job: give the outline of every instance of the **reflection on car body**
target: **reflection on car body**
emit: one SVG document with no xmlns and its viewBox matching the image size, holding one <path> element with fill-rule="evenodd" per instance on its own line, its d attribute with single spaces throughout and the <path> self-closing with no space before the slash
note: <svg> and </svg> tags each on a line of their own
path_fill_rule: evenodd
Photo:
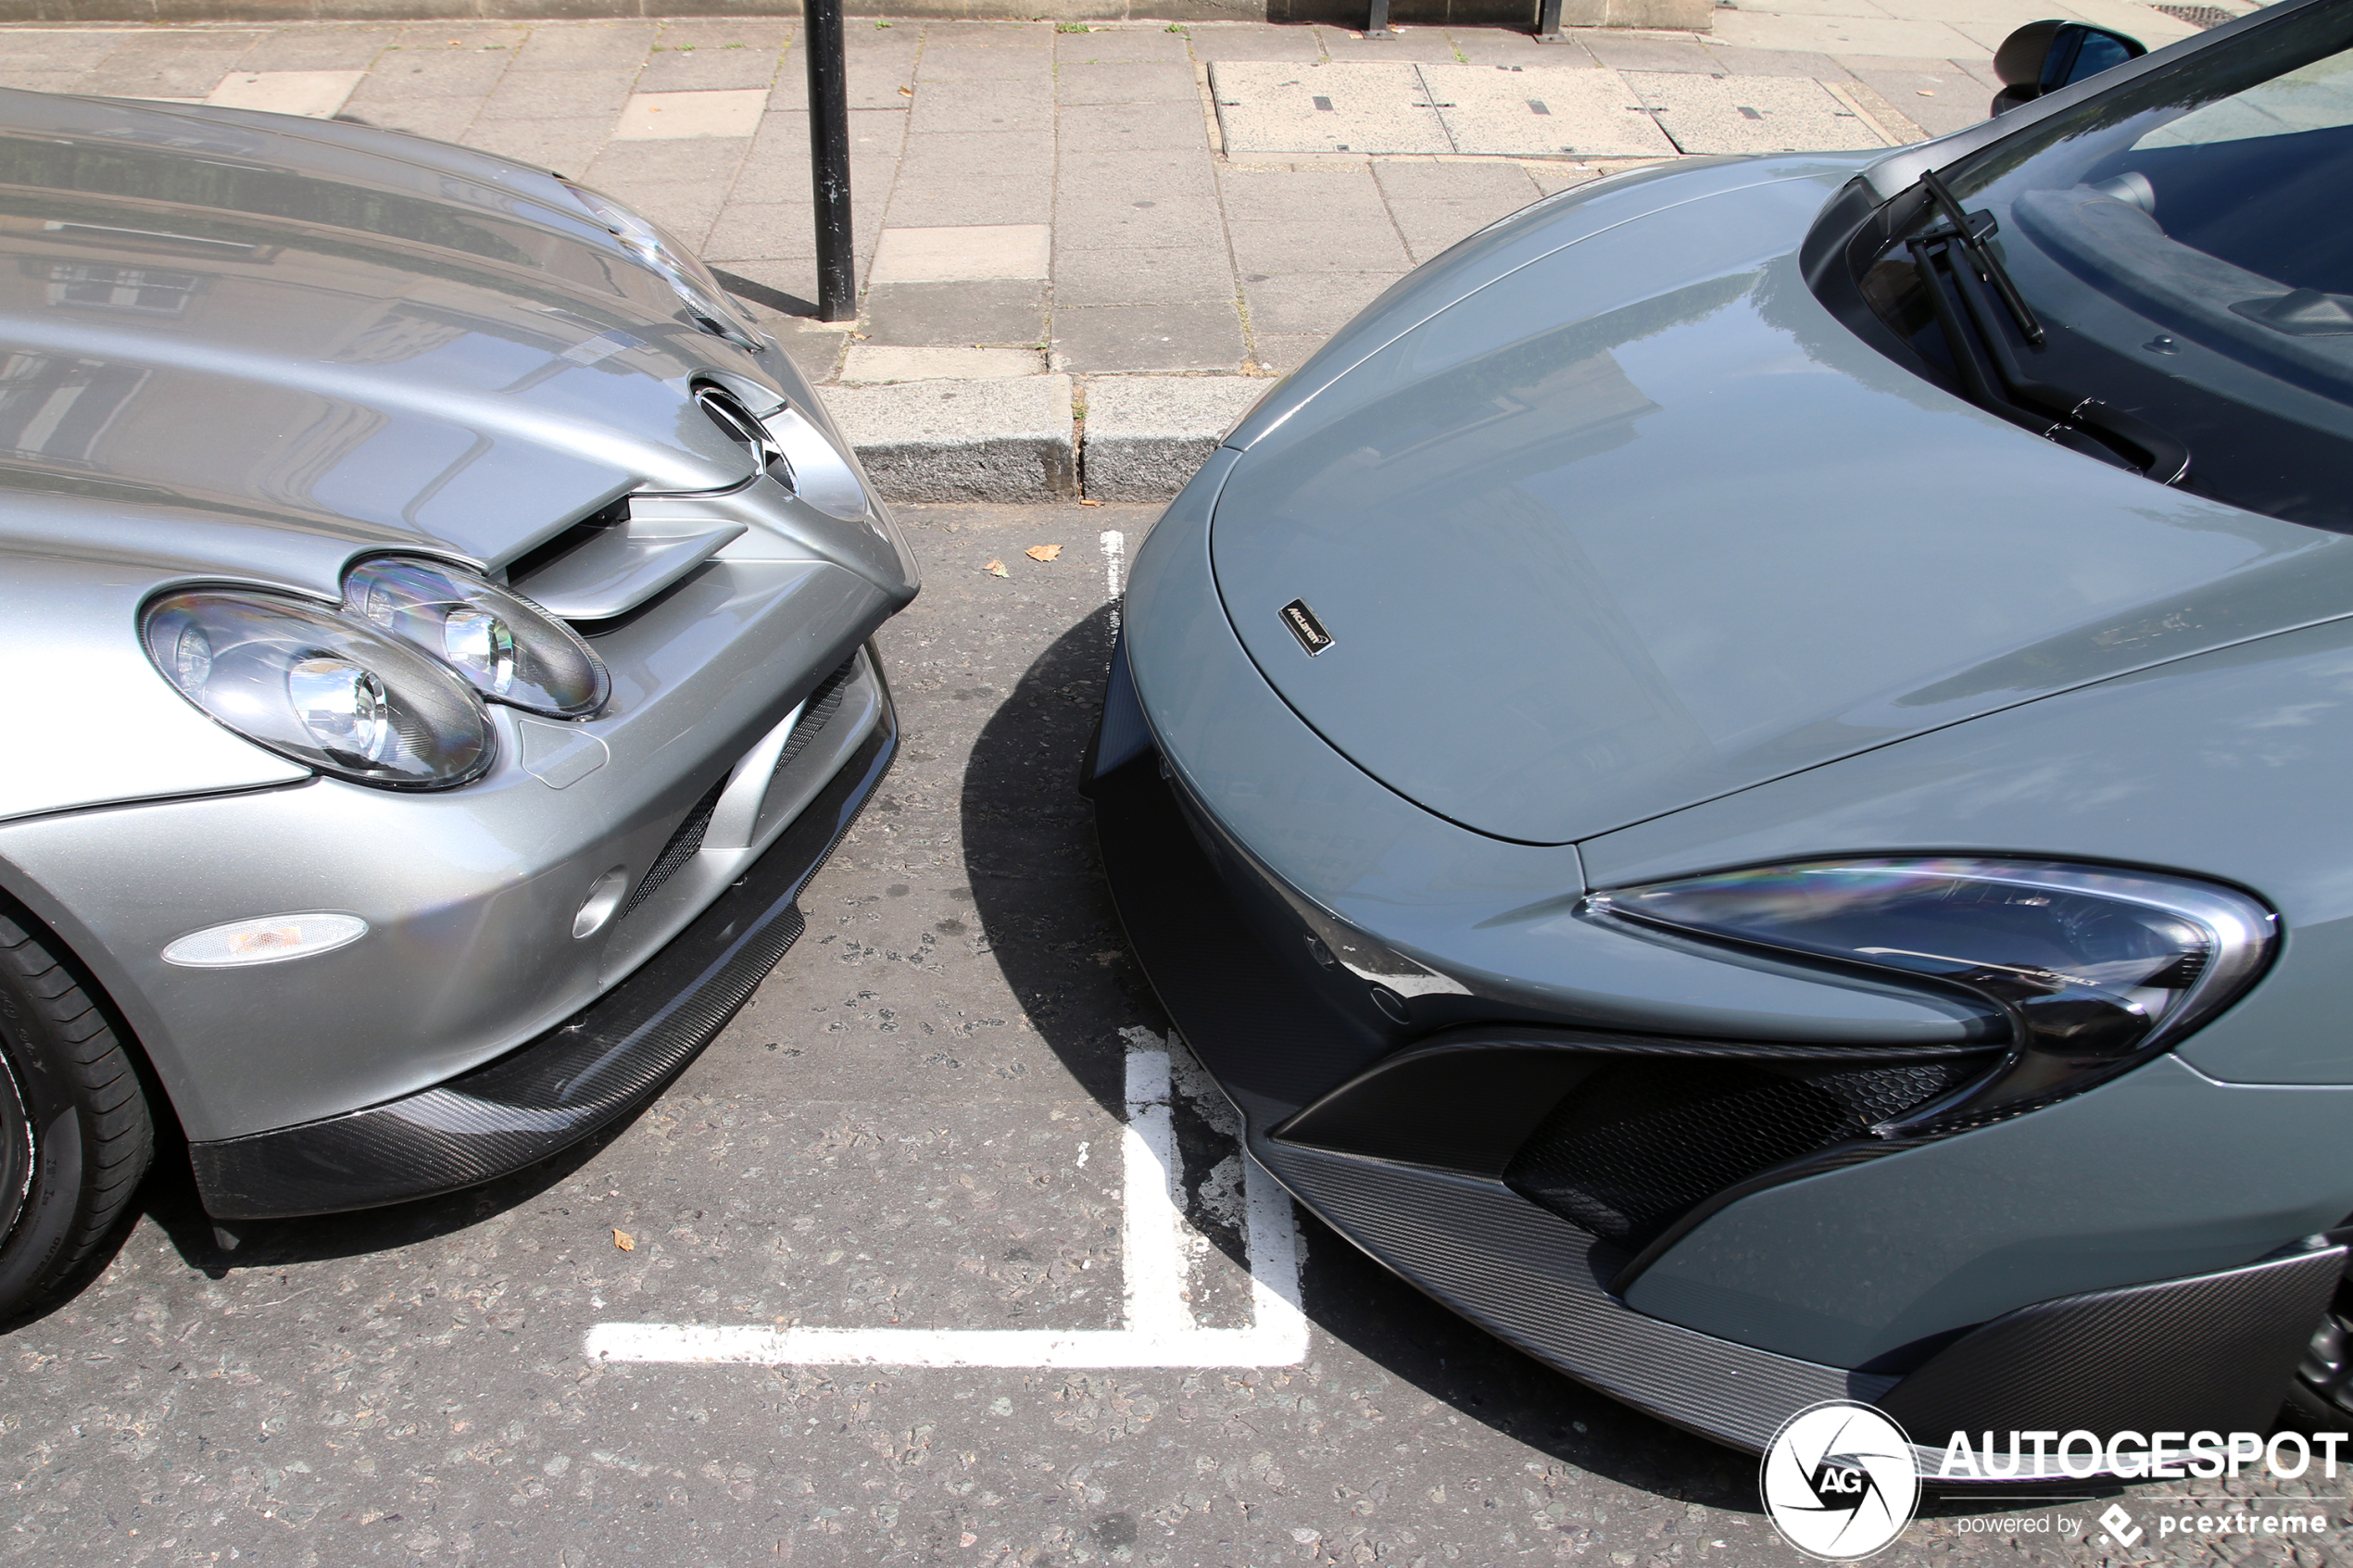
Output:
<svg viewBox="0 0 2353 1568">
<path fill-rule="evenodd" d="M 2344 487 L 2353 295 L 2332 189 L 2353 137 L 2353 6 L 2280 5 L 2171 48 L 2050 81 L 1992 122 L 1919 147 L 1638 170 L 1540 202 L 1433 260 L 1356 320 L 1237 426 L 1139 551 L 1088 782 L 1122 916 L 1170 1012 L 1243 1113 L 1252 1149 L 1301 1200 L 1395 1272 L 1534 1356 L 1680 1424 L 1753 1450 L 1814 1401 L 1864 1399 L 1901 1420 L 1928 1466 L 2014 1431 L 2260 1430 L 2288 1397 L 2334 1426 L 2353 1408 L 2342 1286 L 2353 1174 L 2339 1132 L 2352 843 L 2338 799 L 2353 754 L 2353 522 Z M 1303 649 L 1280 611 L 1311 603 L 1331 643 Z"/>
<path fill-rule="evenodd" d="M 914 561 L 811 387 L 689 254 L 635 213 L 546 171 L 405 135 L 243 111 L 0 93 L 0 620 L 22 675 L 6 699 L 20 747 L 0 783 L 0 1310 L 20 1309 L 67 1279 L 123 1211 L 159 1121 L 184 1134 L 205 1205 L 222 1223 L 385 1203 L 484 1180 L 558 1150 L 643 1103 L 711 1038 L 800 931 L 795 898 L 889 767 L 898 728 L 871 633 L 917 591 Z"/>
</svg>

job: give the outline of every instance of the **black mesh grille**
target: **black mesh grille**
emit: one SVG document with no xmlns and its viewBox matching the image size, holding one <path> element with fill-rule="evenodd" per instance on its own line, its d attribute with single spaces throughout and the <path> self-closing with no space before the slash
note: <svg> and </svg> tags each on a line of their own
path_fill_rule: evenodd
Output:
<svg viewBox="0 0 2353 1568">
<path fill-rule="evenodd" d="M 699 851 L 715 808 L 729 780 L 724 775 L 687 814 L 637 886 L 623 912 L 624 918 L 658 891 L 673 875 Z"/>
<path fill-rule="evenodd" d="M 1588 1079 L 1546 1119 L 1515 1157 L 1504 1176 L 1512 1188 L 1603 1238 L 1637 1250 L 1711 1195 L 1773 1166 L 1864 1134 L 1871 1124 L 1919 1105 L 1984 1072 L 1982 1059 L 1843 1070 L 1783 1070 L 1739 1061 L 1688 1062 L 1653 1059 L 1605 1067 Z"/>
<path fill-rule="evenodd" d="M 839 709 L 848 683 L 855 672 L 857 657 L 854 653 L 813 691 L 779 757 L 770 783 L 781 778 Z"/>
<path fill-rule="evenodd" d="M 624 918 L 646 901 L 699 851 L 718 803 L 729 781 L 724 776 L 684 819 L 633 894 L 623 912 Z M 780 777 L 839 709 L 847 684 L 856 670 L 855 653 L 814 689 L 781 753 L 770 783 Z"/>
</svg>

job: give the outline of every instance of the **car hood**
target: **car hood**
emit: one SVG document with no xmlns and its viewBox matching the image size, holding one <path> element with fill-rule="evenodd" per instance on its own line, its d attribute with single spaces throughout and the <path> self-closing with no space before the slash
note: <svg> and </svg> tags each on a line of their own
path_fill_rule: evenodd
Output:
<svg viewBox="0 0 2353 1568">
<path fill-rule="evenodd" d="M 752 477 L 750 459 L 694 406 L 691 379 L 715 370 L 805 391 L 774 351 L 754 358 L 689 324 L 673 292 L 573 207 L 554 176 L 418 139 L 340 125 L 0 91 L 0 547 L 141 557 L 166 568 L 256 575 L 332 594 L 343 562 L 370 547 L 421 546 L 497 565 L 625 492 L 722 489 Z"/>
<path fill-rule="evenodd" d="M 1858 164 L 1797 158 L 1715 167 L 1534 210 L 1471 241 L 1394 289 L 1248 419 L 1228 442 L 1244 449 L 1217 501 L 1210 546 L 1219 590 L 1239 636 L 1273 686 L 1327 742 L 1396 792 L 1466 827 L 1527 843 L 1567 843 L 2058 690 L 2343 612 L 2353 604 L 2353 541 L 2164 488 L 2050 444 L 1943 393 L 1854 337 L 1811 295 L 1795 252 L 1810 222 Z M 1303 603 L 1330 641 L 1311 657 L 1285 607 Z"/>
<path fill-rule="evenodd" d="M 856 467 L 812 391 L 778 349 L 752 355 L 690 325 L 670 286 L 582 214 L 555 176 L 466 149 L 359 126 L 248 113 L 0 91 L 0 652 L 20 674 L 0 700 L 6 733 L 41 738 L 0 775 L 0 820 L 118 800 L 295 783 L 308 771 L 215 723 L 157 675 L 137 638 L 140 608 L 159 589 L 189 581 L 250 583 L 337 599 L 350 560 L 385 549 L 421 549 L 498 569 L 624 494 L 734 491 L 757 476 L 750 458 L 696 406 L 695 381 L 721 379 L 765 410 L 785 396 Z M 772 547 L 825 555 L 828 547 L 778 532 Z"/>
</svg>

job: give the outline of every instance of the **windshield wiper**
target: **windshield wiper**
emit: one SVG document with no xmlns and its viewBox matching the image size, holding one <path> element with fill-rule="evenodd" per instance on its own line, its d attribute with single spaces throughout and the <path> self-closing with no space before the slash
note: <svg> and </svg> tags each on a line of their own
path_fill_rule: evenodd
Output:
<svg viewBox="0 0 2353 1568">
<path fill-rule="evenodd" d="M 1950 222 L 1910 240 L 1912 257 L 1968 395 L 1982 407 L 2072 450 L 2122 466 L 2162 484 L 2177 484 L 2188 472 L 2192 455 L 2185 445 L 2158 426 L 2093 397 L 2082 396 L 2033 377 L 2019 363 L 1984 294 L 1980 278 L 1993 285 L 2031 345 L 2041 345 L 2047 336 L 1984 242 L 1997 228 L 1990 213 L 1964 214 L 1942 182 L 1931 173 L 1924 179 Z M 1965 325 L 1951 302 L 1933 261 L 1939 254 L 1969 320 Z"/>
<path fill-rule="evenodd" d="M 1952 227 L 1960 243 L 1985 277 L 1989 279 L 2029 345 L 2039 347 L 2045 340 L 2045 330 L 2016 287 L 2000 260 L 1984 242 L 1994 229 L 1989 214 L 1982 233 L 1935 171 L 1924 171 L 1921 183 Z"/>
</svg>

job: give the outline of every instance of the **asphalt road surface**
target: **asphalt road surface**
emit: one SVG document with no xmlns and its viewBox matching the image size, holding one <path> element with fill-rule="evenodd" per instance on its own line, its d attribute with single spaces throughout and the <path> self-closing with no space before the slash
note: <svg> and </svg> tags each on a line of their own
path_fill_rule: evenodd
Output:
<svg viewBox="0 0 2353 1568">
<path fill-rule="evenodd" d="M 1111 637 L 1106 531 L 1140 542 L 1153 508 L 909 508 L 927 586 L 881 638 L 908 738 L 898 770 L 804 901 L 809 931 L 728 1031 L 656 1104 L 600 1143 L 494 1186 L 393 1210 L 267 1227 L 224 1255 L 168 1162 L 120 1253 L 72 1301 L 0 1341 L 0 1454 L 16 1489 L 0 1552 L 36 1564 L 447 1562 L 547 1564 L 1139 1563 L 1246 1568 L 1282 1563 L 1795 1563 L 1760 1513 L 1754 1461 L 1642 1417 L 1522 1358 L 1442 1311 L 1262 1189 L 1256 1205 L 1221 1115 L 1125 948 L 1074 784 Z M 2180 1485 L 2070 1499 L 1931 1503 L 1883 1562 L 2327 1562 L 2352 1520 L 2343 1481 L 2228 1487 L 2262 1511 L 2296 1493 L 2332 1520 L 2320 1542 L 2113 1540 L 2096 1516 L 2120 1499 L 2147 1526 Z M 1139 1365 L 1090 1370 L 1053 1366 L 1057 1335 L 1116 1335 Z M 905 1348 L 909 1364 L 830 1365 L 810 1359 L 852 1342 Z M 723 1341 L 751 1359 L 719 1366 L 636 1359 Z M 1182 1167 L 1173 1223 L 1154 1160 Z"/>
</svg>

